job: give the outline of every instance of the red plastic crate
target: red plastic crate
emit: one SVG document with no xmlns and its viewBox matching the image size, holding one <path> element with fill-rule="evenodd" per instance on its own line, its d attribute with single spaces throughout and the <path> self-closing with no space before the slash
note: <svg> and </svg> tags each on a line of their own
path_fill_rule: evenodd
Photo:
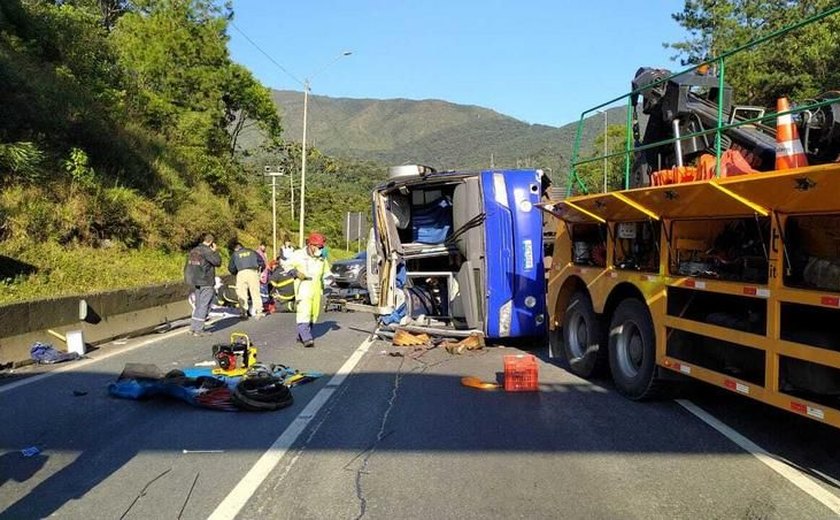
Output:
<svg viewBox="0 0 840 520">
<path fill-rule="evenodd" d="M 517 392 L 538 391 L 538 368 L 537 359 L 532 355 L 529 354 L 525 355 L 521 354 L 519 355 L 505 355 L 503 359 L 504 365 L 504 390 L 510 392 Z"/>
</svg>

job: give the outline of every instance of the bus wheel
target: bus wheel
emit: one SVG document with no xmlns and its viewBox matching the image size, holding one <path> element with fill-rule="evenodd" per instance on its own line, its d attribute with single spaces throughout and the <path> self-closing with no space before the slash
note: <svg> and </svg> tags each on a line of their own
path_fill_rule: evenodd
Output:
<svg viewBox="0 0 840 520">
<path fill-rule="evenodd" d="M 609 329 L 609 362 L 614 382 L 620 393 L 633 400 L 651 399 L 659 388 L 655 376 L 656 372 L 655 359 L 655 337 L 652 319 L 645 303 L 636 299 L 626 299 L 619 304 L 612 316 Z"/>
<path fill-rule="evenodd" d="M 587 293 L 579 291 L 573 294 L 566 309 L 563 325 L 563 352 L 571 372 L 583 378 L 588 378 L 596 374 L 605 364 L 606 355 L 603 351 L 603 329 L 601 321 L 594 311 L 590 297 Z"/>
</svg>

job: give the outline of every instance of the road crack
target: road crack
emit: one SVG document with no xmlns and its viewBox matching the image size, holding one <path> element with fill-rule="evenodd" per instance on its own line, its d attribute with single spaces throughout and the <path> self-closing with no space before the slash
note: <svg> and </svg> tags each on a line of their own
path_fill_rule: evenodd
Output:
<svg viewBox="0 0 840 520">
<path fill-rule="evenodd" d="M 368 467 L 369 463 L 381 441 L 391 435 L 395 430 L 386 431 L 389 417 L 396 403 L 399 393 L 401 380 L 404 375 L 414 373 L 423 373 L 431 368 L 452 361 L 452 357 L 445 358 L 434 362 L 429 362 L 419 359 L 432 349 L 428 349 L 419 356 L 408 358 L 404 357 L 400 358 L 400 363 L 395 374 L 390 397 L 380 423 L 380 427 L 375 439 L 368 448 L 359 454 L 346 465 L 348 465 L 362 457 L 360 467 L 356 470 L 355 481 L 355 491 L 359 506 L 359 513 L 354 520 L 360 520 L 365 516 L 367 509 L 367 500 L 363 486 L 363 476 L 369 474 Z M 407 372 L 403 372 L 403 367 L 407 358 L 418 364 Z"/>
<path fill-rule="evenodd" d="M 360 520 L 365 516 L 367 508 L 367 499 L 365 495 L 362 483 L 363 475 L 367 474 L 367 468 L 370 460 L 382 440 L 387 437 L 393 432 L 386 433 L 387 422 L 390 414 L 397 400 L 399 392 L 401 379 L 404 375 L 402 371 L 405 359 L 401 359 L 400 364 L 395 375 L 390 397 L 380 423 L 380 427 L 375 440 L 364 455 L 360 466 L 355 475 L 355 488 L 357 500 L 359 501 L 359 513 L 355 520 Z"/>
</svg>

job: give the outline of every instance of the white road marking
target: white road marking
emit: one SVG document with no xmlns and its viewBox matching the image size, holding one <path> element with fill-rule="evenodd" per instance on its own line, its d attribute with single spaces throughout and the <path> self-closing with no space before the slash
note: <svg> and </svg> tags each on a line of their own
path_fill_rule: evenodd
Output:
<svg viewBox="0 0 840 520">
<path fill-rule="evenodd" d="M 376 339 L 371 337 L 366 339 L 343 364 L 327 384 L 316 395 L 274 442 L 241 480 L 217 507 L 209 517 L 210 520 L 234 519 L 236 516 L 259 487 L 281 460 L 318 412 L 352 371 Z"/>
<path fill-rule="evenodd" d="M 782 461 L 776 456 L 770 453 L 688 400 L 677 399 L 676 402 L 691 413 L 716 430 L 803 491 L 827 507 L 836 515 L 840 516 L 840 498 L 819 485 L 808 476 Z"/>
<path fill-rule="evenodd" d="M 168 339 L 172 337 L 186 333 L 190 329 L 187 327 L 147 339 L 136 344 L 115 350 L 94 358 L 86 359 L 76 362 L 68 362 L 49 371 L 44 373 L 25 378 L 19 381 L 0 386 L 0 394 L 19 388 L 23 386 L 38 382 L 55 375 L 66 372 L 83 368 L 90 365 L 117 355 L 123 354 L 144 346 Z M 212 320 L 206 323 L 211 324 L 218 320 Z"/>
</svg>

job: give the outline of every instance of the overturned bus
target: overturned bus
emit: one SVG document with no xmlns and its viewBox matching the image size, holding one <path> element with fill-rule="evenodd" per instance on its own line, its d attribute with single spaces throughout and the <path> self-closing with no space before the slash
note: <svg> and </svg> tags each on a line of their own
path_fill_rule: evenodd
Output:
<svg viewBox="0 0 840 520">
<path fill-rule="evenodd" d="M 465 172 L 437 172 L 426 166 L 409 165 L 390 168 L 388 182 L 373 192 L 373 227 L 368 245 L 368 287 L 371 301 L 382 327 L 404 326 L 417 331 L 443 329 L 447 335 L 460 336 L 479 333 L 490 339 L 541 337 L 545 335 L 545 277 L 543 255 L 542 214 L 536 207 L 548 182 L 540 170 L 492 170 Z"/>
</svg>

